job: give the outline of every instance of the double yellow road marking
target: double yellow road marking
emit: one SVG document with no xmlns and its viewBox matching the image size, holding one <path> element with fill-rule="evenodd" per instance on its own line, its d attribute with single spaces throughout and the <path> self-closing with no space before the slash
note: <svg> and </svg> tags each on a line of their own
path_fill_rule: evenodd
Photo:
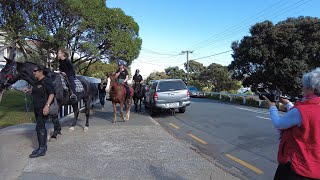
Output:
<svg viewBox="0 0 320 180">
<path fill-rule="evenodd" d="M 172 123 L 169 123 L 169 126 L 170 124 L 173 128 L 177 129 L 181 129 L 179 127 Z"/>
<path fill-rule="evenodd" d="M 242 160 L 235 157 L 229 154 L 225 154 L 226 156 L 242 165 L 255 172 L 258 174 L 262 174 L 263 172 L 263 171 L 243 161 Z"/>
<path fill-rule="evenodd" d="M 238 158 L 235 157 L 229 154 L 225 154 L 227 157 L 240 164 L 253 171 L 258 174 L 262 174 L 264 172 L 258 168 L 255 167 L 250 164 L 247 163 Z M 187 135 L 189 136 L 200 143 L 205 145 L 208 144 L 207 142 L 190 133 Z M 180 127 L 172 123 L 169 123 L 169 125 L 176 129 L 180 129 Z"/>
<path fill-rule="evenodd" d="M 236 162 L 242 165 L 258 174 L 260 174 L 264 173 L 263 171 L 258 168 L 254 167 L 254 166 L 247 163 L 240 159 L 233 156 L 229 154 L 225 154 L 227 157 Z M 208 144 L 207 142 L 190 133 L 187 135 L 189 136 L 200 143 L 204 145 Z M 169 125 L 176 129 L 180 129 L 181 128 L 176 125 L 172 123 L 169 123 Z"/>
<path fill-rule="evenodd" d="M 207 142 L 199 138 L 192 134 L 188 134 L 188 135 L 200 143 L 205 145 L 208 144 Z"/>
</svg>

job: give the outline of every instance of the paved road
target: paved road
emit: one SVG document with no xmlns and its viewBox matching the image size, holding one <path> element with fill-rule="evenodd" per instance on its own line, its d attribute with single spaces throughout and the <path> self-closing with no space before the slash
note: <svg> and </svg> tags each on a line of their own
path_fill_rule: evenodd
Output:
<svg viewBox="0 0 320 180">
<path fill-rule="evenodd" d="M 161 126 L 146 114 L 141 114 L 131 113 L 131 118 L 127 123 L 120 122 L 116 125 L 112 125 L 112 110 L 110 102 L 107 102 L 105 109 L 95 109 L 91 112 L 92 116 L 89 130 L 86 134 L 82 130 L 85 117 L 83 113 L 80 114 L 79 123 L 73 133 L 68 133 L 68 125 L 71 121 L 65 120 L 62 135 L 56 142 L 49 142 L 47 154 L 45 156 L 29 160 L 28 156 L 32 150 L 37 146 L 35 133 L 33 124 L 29 124 L 0 130 L 0 180 L 7 180 L 18 179 L 27 180 L 38 180 L 42 179 L 55 180 L 96 179 L 135 179 L 139 180 L 144 179 L 202 179 L 235 180 L 239 179 L 229 173 L 234 173 L 233 169 L 224 168 L 219 162 L 211 162 L 207 160 L 205 155 L 200 156 L 196 147 L 191 144 L 177 139 L 164 130 Z"/>
<path fill-rule="evenodd" d="M 224 103 L 206 99 L 193 98 L 191 106 L 189 106 L 184 114 L 177 113 L 173 116 L 169 111 L 153 117 L 170 132 L 182 140 L 189 142 L 196 146 L 200 149 L 200 153 L 203 153 L 209 156 L 214 160 L 218 160 L 227 167 L 234 169 L 239 174 L 251 179 L 268 180 L 273 179 L 274 173 L 277 167 L 276 156 L 278 145 L 278 132 L 274 129 L 269 117 L 269 113 L 267 109 L 255 108 L 244 106 Z"/>
</svg>

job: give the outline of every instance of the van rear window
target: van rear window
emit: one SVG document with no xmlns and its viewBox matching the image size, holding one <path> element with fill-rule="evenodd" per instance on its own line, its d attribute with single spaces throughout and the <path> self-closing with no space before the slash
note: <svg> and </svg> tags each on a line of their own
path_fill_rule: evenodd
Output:
<svg viewBox="0 0 320 180">
<path fill-rule="evenodd" d="M 165 81 L 163 82 L 159 82 L 159 85 L 157 91 L 161 92 L 162 91 L 168 91 L 181 90 L 186 89 L 186 85 L 181 81 Z"/>
</svg>

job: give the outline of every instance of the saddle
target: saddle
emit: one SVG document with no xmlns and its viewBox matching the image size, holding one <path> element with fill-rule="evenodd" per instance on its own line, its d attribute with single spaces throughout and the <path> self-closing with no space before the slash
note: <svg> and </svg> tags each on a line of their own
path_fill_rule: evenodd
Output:
<svg viewBox="0 0 320 180">
<path fill-rule="evenodd" d="M 64 90 L 68 91 L 70 88 L 70 84 L 67 82 L 69 81 L 66 76 L 64 76 L 60 73 L 59 72 L 62 84 Z M 84 88 L 81 82 L 81 81 L 76 78 L 75 77 L 74 83 L 75 81 L 76 89 L 75 87 L 76 92 L 83 92 L 84 90 Z"/>
<path fill-rule="evenodd" d="M 131 96 L 133 96 L 133 92 L 134 93 L 132 88 L 129 87 L 130 95 Z M 123 88 L 123 94 L 126 95 L 126 90 L 127 89 Z M 125 86 L 124 84 L 123 86 Z"/>
</svg>

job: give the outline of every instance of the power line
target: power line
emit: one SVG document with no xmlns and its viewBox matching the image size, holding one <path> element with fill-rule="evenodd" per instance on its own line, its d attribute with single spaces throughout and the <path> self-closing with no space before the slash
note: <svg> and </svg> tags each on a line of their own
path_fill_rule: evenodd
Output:
<svg viewBox="0 0 320 180">
<path fill-rule="evenodd" d="M 249 18 L 236 25 L 229 28 L 227 30 L 220 33 L 212 37 L 207 40 L 201 42 L 193 46 L 194 47 L 198 46 L 199 47 L 195 49 L 198 49 L 209 46 L 210 45 L 217 42 L 217 40 L 222 40 L 226 38 L 239 33 L 239 32 L 243 32 L 241 31 L 248 28 L 247 27 L 239 29 L 238 27 L 242 27 L 239 25 L 254 17 L 255 16 L 253 16 Z M 274 13 L 272 13 L 271 17 L 270 15 L 266 18 L 270 18 L 277 17 L 291 10 L 301 6 L 311 1 L 311 0 L 308 1 L 302 0 L 299 1 L 294 3 L 289 6 L 285 7 Z M 278 2 L 268 8 L 258 13 L 259 14 L 280 3 Z M 261 15 L 254 19 L 255 20 L 269 13 L 264 13 L 266 14 Z M 281 8 L 283 6 L 289 3 L 286 3 L 279 7 Z M 222 36 L 220 35 L 225 34 Z M 279 8 L 275 8 L 278 9 L 280 9 Z M 248 22 L 251 23 L 251 22 L 252 21 Z"/>
<path fill-rule="evenodd" d="M 255 15 L 253 16 L 252 16 L 244 20 L 237 24 L 232 26 L 225 30 L 213 36 L 206 40 L 202 41 L 198 43 L 191 47 L 195 47 L 198 46 L 202 44 L 204 44 L 211 41 L 214 38 L 231 30 L 245 22 L 254 17 Z M 281 0 L 279 1 L 278 2 L 263 10 L 256 14 L 257 15 L 260 14 L 265 11 L 274 6 L 279 4 L 280 3 L 284 1 Z"/>
<path fill-rule="evenodd" d="M 143 51 L 146 51 L 146 53 L 154 54 L 158 55 L 169 56 L 175 56 L 179 55 L 179 53 L 171 54 L 172 53 L 167 53 L 157 52 L 146 48 L 142 48 Z"/>
<path fill-rule="evenodd" d="M 223 51 L 225 52 L 218 53 L 211 55 L 199 58 L 193 59 L 191 60 L 197 60 L 204 59 L 210 57 L 215 56 L 226 53 L 234 50 L 229 50 L 227 51 Z"/>
<path fill-rule="evenodd" d="M 207 44 L 207 45 L 208 46 L 214 44 L 234 35 L 238 34 L 239 32 L 243 32 L 242 31 L 247 29 L 247 27 L 245 27 L 243 28 L 238 30 L 238 31 L 228 34 L 226 34 L 226 35 L 216 39 L 213 43 L 213 41 Z M 283 12 L 281 11 L 286 10 L 284 9 L 278 12 L 272 16 L 271 17 L 271 18 L 280 16 L 281 15 L 293 9 L 294 9 L 296 8 L 292 8 Z M 313 0 L 308 0 L 310 1 L 304 2 L 305 3 L 298 5 L 300 6 L 305 4 Z M 293 5 L 297 5 L 295 4 L 290 6 L 289 7 L 295 6 Z M 206 46 L 204 46 L 199 48 L 198 49 L 205 47 L 206 47 Z M 283 13 L 279 14 L 281 12 Z M 301 2 L 300 0 L 299 2 Z"/>
</svg>

